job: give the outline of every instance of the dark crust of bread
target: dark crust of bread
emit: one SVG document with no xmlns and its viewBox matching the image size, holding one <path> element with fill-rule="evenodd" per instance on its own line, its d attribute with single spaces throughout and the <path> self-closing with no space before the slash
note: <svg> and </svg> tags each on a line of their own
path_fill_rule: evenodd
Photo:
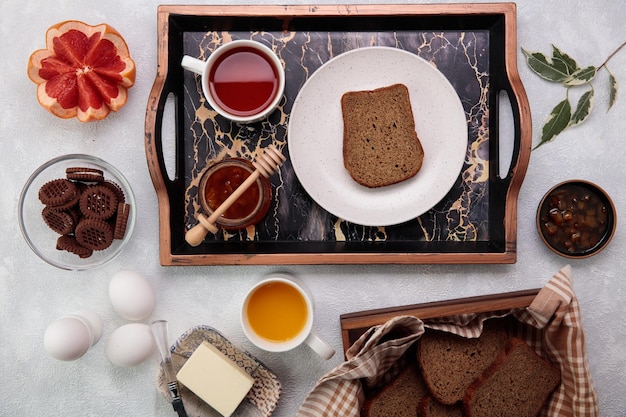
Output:
<svg viewBox="0 0 626 417">
<path fill-rule="evenodd" d="M 536 416 L 543 407 L 548 397 L 560 383 L 561 379 L 560 370 L 532 350 L 525 341 L 517 338 L 511 338 L 507 343 L 505 349 L 499 354 L 490 367 L 485 370 L 470 386 L 467 390 L 463 402 L 464 413 L 469 417 L 490 416 L 497 414 L 503 417 L 529 417 Z M 489 389 L 490 384 L 496 384 L 498 393 L 482 392 Z M 482 414 L 475 409 L 479 405 L 486 408 Z M 505 380 L 498 380 L 508 370 L 512 372 L 506 374 Z"/>
<path fill-rule="evenodd" d="M 417 366 L 414 362 L 402 371 L 391 381 L 370 397 L 366 399 L 361 412 L 361 417 L 394 417 L 415 416 L 417 406 L 420 398 L 427 394 L 427 390 L 422 379 Z"/>
<path fill-rule="evenodd" d="M 347 92 L 341 98 L 343 125 L 343 152 L 344 166 L 355 181 L 364 186 L 374 188 L 394 184 L 408 179 L 416 175 L 422 167 L 424 151 L 417 135 L 408 89 L 404 84 L 396 84 L 373 90 Z"/>
<path fill-rule="evenodd" d="M 428 330 L 418 342 L 417 353 L 418 360 L 424 380 L 434 398 L 442 404 L 453 404 L 462 400 L 466 390 L 473 381 L 477 377 L 489 366 L 504 347 L 508 336 L 506 330 L 497 321 L 493 322 L 487 321 L 480 337 L 476 339 L 469 339 L 450 333 L 434 330 Z"/>
<path fill-rule="evenodd" d="M 463 417 L 461 403 L 451 405 L 445 405 L 438 402 L 430 395 L 425 395 L 419 403 L 417 410 L 417 417 Z"/>
</svg>

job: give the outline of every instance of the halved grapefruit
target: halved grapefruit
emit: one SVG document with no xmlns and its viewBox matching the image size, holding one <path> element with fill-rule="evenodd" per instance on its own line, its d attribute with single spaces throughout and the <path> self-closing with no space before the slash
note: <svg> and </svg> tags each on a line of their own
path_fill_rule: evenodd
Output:
<svg viewBox="0 0 626 417">
<path fill-rule="evenodd" d="M 55 115 L 62 118 L 77 117 L 80 121 L 84 122 L 104 119 L 110 112 L 119 110 L 127 101 L 127 91 L 135 82 L 135 64 L 130 55 L 127 44 L 119 33 L 113 28 L 106 24 L 91 26 L 79 21 L 63 21 L 50 27 L 46 34 L 46 49 L 37 50 L 30 57 L 28 65 L 28 77 L 38 85 L 37 98 L 41 105 Z"/>
</svg>

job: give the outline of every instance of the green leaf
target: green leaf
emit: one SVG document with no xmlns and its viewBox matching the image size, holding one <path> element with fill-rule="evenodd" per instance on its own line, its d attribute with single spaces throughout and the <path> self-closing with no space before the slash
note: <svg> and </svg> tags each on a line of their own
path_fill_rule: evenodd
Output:
<svg viewBox="0 0 626 417">
<path fill-rule="evenodd" d="M 553 54 L 552 58 L 554 65 L 562 69 L 562 71 L 568 73 L 566 74 L 571 74 L 575 72 L 580 69 L 578 65 L 574 59 L 568 55 L 559 50 L 556 46 L 552 45 Z"/>
<path fill-rule="evenodd" d="M 543 54 L 538 52 L 531 52 L 527 51 L 522 48 L 522 51 L 526 58 L 529 66 L 537 75 L 549 81 L 556 82 L 562 82 L 569 79 L 570 75 L 564 70 L 562 65 L 555 66 L 553 62 L 549 61 L 547 57 Z"/>
<path fill-rule="evenodd" d="M 609 85 L 610 89 L 609 98 L 609 105 L 607 111 L 611 109 L 617 98 L 618 88 L 617 80 L 616 79 L 614 75 L 607 69 L 607 71 L 609 74 Z"/>
<path fill-rule="evenodd" d="M 595 78 L 597 72 L 597 68 L 593 66 L 589 66 L 578 70 L 571 75 L 572 76 L 563 82 L 567 86 L 573 86 L 588 83 Z"/>
<path fill-rule="evenodd" d="M 588 118 L 590 114 L 593 107 L 594 91 L 592 87 L 590 90 L 586 92 L 580 97 L 578 102 L 576 108 L 572 114 L 570 121 L 570 126 L 574 126 L 581 123 Z"/>
<path fill-rule="evenodd" d="M 543 126 L 540 143 L 535 148 L 535 149 L 545 143 L 547 143 L 568 127 L 571 117 L 571 106 L 567 98 L 554 107 L 548 119 Z"/>
</svg>

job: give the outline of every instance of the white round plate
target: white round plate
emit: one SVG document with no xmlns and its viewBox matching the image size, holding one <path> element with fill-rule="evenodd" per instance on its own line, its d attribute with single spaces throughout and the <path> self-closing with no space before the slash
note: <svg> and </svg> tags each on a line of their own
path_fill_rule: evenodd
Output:
<svg viewBox="0 0 626 417">
<path fill-rule="evenodd" d="M 366 47 L 346 52 L 326 62 L 307 80 L 295 100 L 291 114 L 288 131 L 289 154 L 295 173 L 306 191 L 325 210 L 349 222 L 370 226 L 385 226 L 397 224 L 416 218 L 436 205 L 449 191 L 457 179 L 464 162 L 468 143 L 468 131 L 465 113 L 458 95 L 445 76 L 432 65 L 411 52 L 389 47 Z M 397 83 L 405 84 L 409 91 L 417 133 L 423 147 L 425 156 L 421 170 L 413 178 L 393 185 L 377 188 L 366 188 L 353 180 L 343 165 L 343 121 L 340 101 L 343 94 L 350 91 L 370 90 L 391 85 Z"/>
</svg>

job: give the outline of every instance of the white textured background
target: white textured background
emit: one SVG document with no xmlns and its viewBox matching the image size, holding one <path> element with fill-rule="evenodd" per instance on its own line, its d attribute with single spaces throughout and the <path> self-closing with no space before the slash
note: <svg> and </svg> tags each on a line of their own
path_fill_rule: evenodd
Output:
<svg viewBox="0 0 626 417">
<path fill-rule="evenodd" d="M 562 179 L 581 178 L 596 182 L 609 192 L 622 215 L 626 206 L 624 133 L 626 129 L 626 97 L 620 97 L 612 110 L 607 114 L 607 75 L 603 71 L 596 80 L 596 107 L 590 119 L 532 154 L 530 166 L 519 198 L 518 261 L 515 265 L 461 266 L 365 266 L 241 267 L 160 267 L 158 259 L 158 229 L 156 199 L 145 161 L 143 136 L 145 108 L 156 70 L 156 0 L 121 1 L 67 0 L 31 1 L 3 0 L 0 6 L 0 160 L 0 332 L 2 388 L 0 392 L 0 416 L 172 416 L 174 411 L 155 391 L 156 356 L 132 369 L 114 367 L 105 356 L 106 341 L 112 330 L 126 322 L 113 312 L 106 293 L 110 276 L 121 268 L 133 268 L 148 276 L 158 298 L 153 317 L 169 319 L 172 338 L 198 323 L 214 326 L 240 346 L 251 351 L 279 375 L 285 390 L 274 416 L 292 416 L 317 379 L 342 361 L 339 314 L 360 310 L 541 287 L 567 261 L 543 248 L 534 226 L 534 211 L 543 193 Z M 136 192 L 139 215 L 134 237 L 128 249 L 116 261 L 96 271 L 72 273 L 57 270 L 40 261 L 22 240 L 17 223 L 17 201 L 21 187 L 34 169 L 54 156 L 76 152 L 94 154 L 121 168 Z M 25 76 L 29 54 L 45 46 L 45 30 L 55 22 L 76 18 L 91 24 L 107 22 L 123 33 L 137 66 L 137 79 L 126 108 L 102 122 L 88 124 L 60 120 L 44 111 L 37 103 L 34 84 Z M 582 311 L 590 363 L 603 417 L 626 415 L 626 320 L 625 238 L 620 220 L 616 236 L 607 249 L 596 257 L 572 262 L 576 289 Z M 304 347 L 282 355 L 262 353 L 246 342 L 238 323 L 238 307 L 244 292 L 265 274 L 280 269 L 299 275 L 314 293 L 318 330 L 340 353 L 326 363 Z M 585 65 L 599 65 L 626 37 L 623 27 L 626 5 L 623 0 L 561 0 L 549 1 L 518 0 L 518 45 L 531 50 L 549 52 L 551 42 Z M 46 326 L 58 316 L 88 307 L 100 314 L 105 326 L 102 341 L 77 362 L 64 363 L 53 360 L 43 351 L 42 338 Z M 518 53 L 520 71 L 532 108 L 535 143 L 546 115 L 564 96 L 564 89 L 543 82 L 531 73 Z M 626 86 L 626 48 L 609 65 L 619 82 Z M 266 4 L 274 2 L 249 0 L 249 4 Z M 309 1 L 296 0 L 286 3 L 305 4 Z"/>
</svg>

